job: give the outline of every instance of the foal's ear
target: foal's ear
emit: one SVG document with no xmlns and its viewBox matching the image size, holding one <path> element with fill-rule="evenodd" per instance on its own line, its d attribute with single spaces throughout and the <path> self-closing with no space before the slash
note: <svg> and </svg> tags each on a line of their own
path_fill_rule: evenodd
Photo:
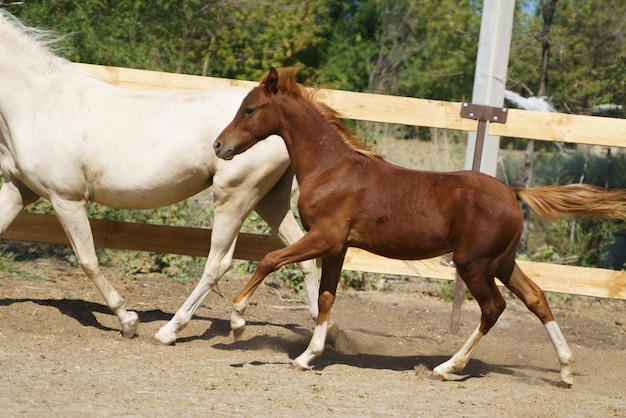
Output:
<svg viewBox="0 0 626 418">
<path fill-rule="evenodd" d="M 276 94 L 278 91 L 278 74 L 277 70 L 273 67 L 271 67 L 269 72 L 265 78 L 265 88 L 266 92 L 272 94 Z"/>
</svg>

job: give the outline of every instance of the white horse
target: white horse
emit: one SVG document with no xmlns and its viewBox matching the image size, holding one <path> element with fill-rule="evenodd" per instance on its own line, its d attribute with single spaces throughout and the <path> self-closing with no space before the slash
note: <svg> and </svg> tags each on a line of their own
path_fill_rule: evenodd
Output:
<svg viewBox="0 0 626 418">
<path fill-rule="evenodd" d="M 194 290 L 172 319 L 157 332 L 153 339 L 162 344 L 174 344 L 178 332 L 190 321 L 195 310 L 230 267 L 238 232 L 244 220 L 253 209 L 267 222 L 285 244 L 296 242 L 303 234 L 290 209 L 290 192 L 293 175 L 284 143 L 278 136 L 261 142 L 255 151 L 227 162 L 217 158 L 213 150 L 213 141 L 232 118 L 248 90 L 239 88 L 225 88 L 200 91 L 157 93 L 134 92 L 116 87 L 80 70 L 51 51 L 48 33 L 24 25 L 7 12 L 0 9 L 0 167 L 5 178 L 0 190 L 0 235 L 4 232 L 24 207 L 42 197 L 49 200 L 70 241 L 80 266 L 97 287 L 109 308 L 118 316 L 124 337 L 134 336 L 138 323 L 138 314 L 126 309 L 124 300 L 105 278 L 99 268 L 85 207 L 89 200 L 111 207 L 145 209 L 172 204 L 187 198 L 212 185 L 215 198 L 214 226 L 210 249 L 202 277 Z M 311 317 L 317 317 L 317 274 L 315 263 L 302 264 Z"/>
</svg>

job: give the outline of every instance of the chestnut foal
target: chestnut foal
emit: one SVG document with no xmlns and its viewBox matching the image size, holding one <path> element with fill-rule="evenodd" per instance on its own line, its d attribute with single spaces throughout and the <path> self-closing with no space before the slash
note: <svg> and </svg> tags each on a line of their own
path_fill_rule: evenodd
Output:
<svg viewBox="0 0 626 418">
<path fill-rule="evenodd" d="M 297 368 L 308 369 L 312 360 L 321 355 L 325 342 L 329 319 L 347 247 L 356 247 L 390 258 L 411 260 L 434 257 L 451 251 L 459 274 L 480 306 L 482 315 L 478 326 L 464 345 L 452 358 L 435 368 L 433 377 L 443 380 L 455 379 L 453 373 L 463 370 L 479 342 L 495 323 L 505 308 L 505 302 L 495 283 L 495 276 L 522 301 L 542 322 L 555 348 L 560 365 L 560 384 L 566 388 L 572 385 L 572 354 L 553 316 L 542 290 L 523 273 L 516 263 L 515 256 L 522 229 L 522 212 L 517 199 L 525 200 L 539 215 L 551 218 L 578 216 L 626 219 L 626 191 L 602 189 L 587 185 L 552 186 L 528 189 L 510 188 L 493 177 L 471 171 L 449 173 L 416 171 L 397 167 L 383 160 L 378 154 L 365 150 L 340 120 L 336 112 L 313 98 L 313 91 L 308 91 L 295 82 L 295 69 L 271 69 L 258 86 L 247 95 L 235 117 L 215 141 L 214 148 L 219 158 L 230 159 L 272 134 L 278 134 L 285 141 L 300 189 L 299 210 L 307 234 L 295 243 L 265 256 L 249 282 L 235 299 L 231 325 L 236 334 L 242 331 L 245 323 L 241 317 L 254 291 L 267 275 L 285 264 L 322 257 L 322 275 L 319 293 L 319 314 L 311 341 L 307 348 L 293 363 Z"/>
</svg>

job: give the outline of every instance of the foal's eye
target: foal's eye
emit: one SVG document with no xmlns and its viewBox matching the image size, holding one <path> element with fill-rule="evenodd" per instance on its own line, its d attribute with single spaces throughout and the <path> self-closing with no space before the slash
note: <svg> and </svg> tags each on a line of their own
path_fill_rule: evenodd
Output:
<svg viewBox="0 0 626 418">
<path fill-rule="evenodd" d="M 245 116 L 250 116 L 254 114 L 255 110 L 255 108 L 251 106 L 247 106 L 244 108 L 244 112 L 243 112 Z"/>
</svg>

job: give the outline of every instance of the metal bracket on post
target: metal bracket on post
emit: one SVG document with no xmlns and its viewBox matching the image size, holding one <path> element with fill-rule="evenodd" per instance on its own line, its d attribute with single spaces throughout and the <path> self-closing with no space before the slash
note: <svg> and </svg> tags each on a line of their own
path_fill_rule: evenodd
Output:
<svg viewBox="0 0 626 418">
<path fill-rule="evenodd" d="M 462 103 L 460 114 L 462 118 L 466 118 L 478 120 L 478 123 L 473 161 L 472 170 L 476 171 L 480 171 L 482 157 L 488 122 L 499 123 L 506 123 L 508 113 L 506 108 L 466 103 Z M 455 289 L 451 322 L 450 328 L 452 333 L 458 333 L 460 324 L 461 310 L 464 288 L 464 283 L 456 272 Z"/>
<path fill-rule="evenodd" d="M 487 122 L 500 123 L 506 123 L 508 113 L 506 108 L 472 104 L 463 102 L 460 114 L 462 118 L 478 120 L 478 125 L 472 170 L 479 171 L 481 163 L 482 156 L 486 132 Z"/>
</svg>

